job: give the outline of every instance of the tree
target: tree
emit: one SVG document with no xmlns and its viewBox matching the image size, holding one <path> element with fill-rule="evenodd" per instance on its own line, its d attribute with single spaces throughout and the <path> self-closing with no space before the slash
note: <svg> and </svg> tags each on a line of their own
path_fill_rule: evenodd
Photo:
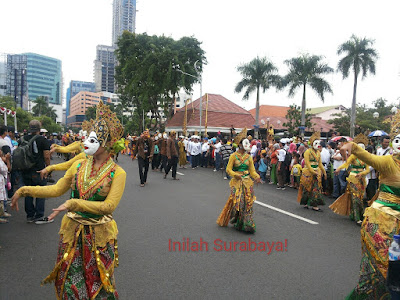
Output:
<svg viewBox="0 0 400 300">
<path fill-rule="evenodd" d="M 260 90 L 261 88 L 264 94 L 271 86 L 279 87 L 281 79 L 277 73 L 277 69 L 272 62 L 271 62 L 265 57 L 261 58 L 257 57 L 247 64 L 243 64 L 237 67 L 237 71 L 241 74 L 242 78 L 237 84 L 235 88 L 235 93 L 240 93 L 243 89 L 247 89 L 246 90 L 243 96 L 243 100 L 248 100 L 251 93 L 256 92 L 256 114 L 255 121 L 256 129 L 259 125 L 259 106 Z M 258 131 L 259 130 L 255 130 L 255 138 L 258 138 Z"/>
<path fill-rule="evenodd" d="M 356 100 L 357 82 L 360 72 L 362 72 L 362 80 L 366 77 L 368 72 L 375 75 L 375 64 L 378 57 L 376 51 L 372 47 L 375 41 L 365 38 L 361 39 L 352 34 L 350 39 L 338 47 L 337 53 L 338 55 L 345 54 L 344 58 L 341 58 L 338 64 L 338 69 L 342 74 L 344 79 L 348 77 L 351 69 L 352 69 L 354 76 L 353 94 L 352 103 L 350 125 L 350 136 L 354 137 L 355 132 L 356 110 Z"/>
<path fill-rule="evenodd" d="M 119 88 L 120 98 L 124 108 L 131 110 L 131 118 L 139 118 L 133 122 L 139 126 L 139 131 L 143 130 L 141 121 L 150 110 L 152 120 L 155 119 L 154 127 L 159 129 L 161 118 L 158 108 L 162 107 L 166 116 L 171 116 L 171 111 L 173 111 L 173 100 L 179 90 L 183 88 L 186 92 L 190 92 L 198 77 L 202 71 L 202 67 L 206 62 L 204 50 L 200 47 L 201 43 L 193 37 L 184 37 L 177 41 L 169 37 L 161 36 L 149 36 L 146 34 L 134 34 L 125 31 L 122 35 L 118 42 L 118 48 L 116 53 L 119 64 L 116 68 L 116 78 Z M 198 61 L 198 69 L 194 69 L 194 62 Z M 185 72 L 194 76 L 194 77 L 181 74 Z"/>
<path fill-rule="evenodd" d="M 286 118 L 288 122 L 283 123 L 282 125 L 286 127 L 291 135 L 296 135 L 298 132 L 298 130 L 301 125 L 301 111 L 300 106 L 298 106 L 294 104 L 290 105 L 286 115 L 285 118 Z M 312 123 L 311 120 L 312 116 L 310 113 L 306 113 L 306 118 L 305 127 L 310 128 L 314 125 Z"/>
<path fill-rule="evenodd" d="M 95 120 L 96 118 L 96 106 L 91 106 L 93 107 L 88 107 L 86 110 L 85 115 L 87 121 L 88 119 L 88 121 L 92 119 Z"/>
<path fill-rule="evenodd" d="M 33 101 L 35 104 L 35 105 L 32 109 L 34 116 L 39 116 L 39 117 L 47 112 L 49 106 L 45 98 L 46 97 L 40 96 Z"/>
<path fill-rule="evenodd" d="M 326 64 L 322 62 L 322 56 L 303 54 L 301 56 L 284 61 L 289 68 L 289 72 L 283 79 L 282 86 L 289 86 L 289 96 L 293 97 L 298 88 L 302 88 L 303 90 L 301 121 L 301 127 L 306 128 L 306 90 L 307 84 L 313 90 L 315 91 L 322 101 L 324 101 L 324 96 L 326 92 L 333 93 L 330 84 L 322 76 L 333 72 L 333 69 Z M 301 129 L 301 135 L 304 136 L 304 129 Z"/>
<path fill-rule="evenodd" d="M 48 106 L 46 110 L 45 115 L 52 119 L 55 122 L 57 118 L 57 114 L 55 109 L 53 107 L 49 106 Z"/>
</svg>

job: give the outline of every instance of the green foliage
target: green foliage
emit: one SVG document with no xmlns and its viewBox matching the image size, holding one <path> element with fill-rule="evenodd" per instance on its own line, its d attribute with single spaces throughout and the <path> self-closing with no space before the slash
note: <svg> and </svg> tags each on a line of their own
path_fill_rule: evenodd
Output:
<svg viewBox="0 0 400 300">
<path fill-rule="evenodd" d="M 388 119 L 392 115 L 391 110 L 394 105 L 387 105 L 387 100 L 380 98 L 372 102 L 375 107 L 369 108 L 364 105 L 358 106 L 356 108 L 356 121 L 355 134 L 362 133 L 366 134 L 371 131 L 378 130 L 382 130 L 388 133 L 390 132 L 390 124 L 384 121 Z M 336 131 L 340 132 L 341 135 L 350 135 L 350 117 L 351 109 L 347 109 L 347 110 L 343 115 L 339 114 L 336 114 L 337 118 L 328 121 L 328 123 L 333 124 Z M 376 118 L 373 117 L 374 112 L 378 112 L 380 117 Z"/>
<path fill-rule="evenodd" d="M 0 107 L 4 107 L 13 110 L 15 110 L 15 103 L 14 99 L 10 96 L 0 96 Z"/>
<path fill-rule="evenodd" d="M 297 135 L 299 133 L 299 129 L 298 129 L 301 125 L 301 107 L 294 104 L 293 104 L 289 106 L 289 108 L 285 117 L 288 121 L 288 122 L 281 124 L 287 128 L 291 136 Z M 305 127 L 310 128 L 314 125 L 312 123 L 311 120 L 312 116 L 311 114 L 306 112 L 306 123 Z M 310 109 L 306 110 L 310 112 Z"/>
<path fill-rule="evenodd" d="M 56 133 L 61 132 L 62 129 L 60 125 L 54 122 L 50 117 L 46 116 L 43 116 L 34 118 L 40 121 L 42 125 L 41 127 L 46 129 L 49 133 L 58 132 Z"/>
<path fill-rule="evenodd" d="M 91 120 L 91 119 L 95 120 L 96 118 L 96 106 L 91 106 L 93 107 L 88 107 L 86 110 L 85 114 L 86 120 Z"/>
<path fill-rule="evenodd" d="M 282 87 L 289 86 L 289 96 L 293 97 L 296 91 L 301 87 L 303 91 L 302 106 L 301 104 L 302 110 L 301 125 L 305 127 L 306 111 L 306 87 L 308 86 L 317 93 L 321 100 L 324 101 L 324 97 L 325 93 L 333 93 L 330 84 L 322 77 L 325 75 L 333 72 L 332 68 L 322 61 L 323 57 L 315 55 L 304 54 L 302 55 L 285 61 L 285 63 L 289 68 L 288 74 L 283 78 Z"/>
<path fill-rule="evenodd" d="M 156 120 L 155 127 L 159 127 L 161 119 L 158 109 L 160 105 L 168 117 L 172 116 L 173 108 L 173 98 L 181 88 L 190 93 L 193 85 L 197 82 L 202 70 L 203 66 L 206 62 L 205 53 L 200 46 L 201 44 L 198 40 L 193 37 L 184 37 L 177 41 L 169 37 L 161 36 L 149 36 L 146 34 L 133 34 L 128 32 L 124 32 L 118 42 L 118 49 L 116 53 L 119 64 L 116 68 L 116 78 L 119 88 L 120 97 L 124 110 L 131 112 L 131 117 L 126 124 L 138 124 L 138 131 L 143 130 L 142 125 L 143 111 L 147 114 L 150 110 L 153 118 Z M 197 70 L 193 65 L 198 61 Z M 181 72 L 185 72 L 194 76 L 185 75 Z M 134 117 L 139 119 L 134 121 Z M 136 115 L 132 112 L 137 111 Z"/>
<path fill-rule="evenodd" d="M 36 105 L 32 108 L 32 112 L 35 117 L 46 116 L 47 116 L 55 122 L 55 121 L 57 117 L 56 111 L 53 107 L 49 106 L 49 105 L 45 97 L 39 96 L 38 98 L 33 101 Z"/>
</svg>

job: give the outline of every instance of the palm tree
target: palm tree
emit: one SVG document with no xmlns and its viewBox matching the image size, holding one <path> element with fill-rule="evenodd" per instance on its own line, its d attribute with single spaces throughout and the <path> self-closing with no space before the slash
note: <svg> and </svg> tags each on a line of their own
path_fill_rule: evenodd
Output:
<svg viewBox="0 0 400 300">
<path fill-rule="evenodd" d="M 53 108 L 55 107 L 48 106 L 46 110 L 45 115 L 49 117 L 54 121 L 56 122 L 57 116 L 57 111 Z"/>
<path fill-rule="evenodd" d="M 251 93 L 256 92 L 256 123 L 255 138 L 258 138 L 258 132 L 257 128 L 259 124 L 259 97 L 260 89 L 263 88 L 263 93 L 272 86 L 279 87 L 281 79 L 277 73 L 277 69 L 274 64 L 264 57 L 262 58 L 257 57 L 250 62 L 251 63 L 241 65 L 237 67 L 237 71 L 240 72 L 243 78 L 235 87 L 235 92 L 240 93 L 245 87 L 246 90 L 242 100 L 248 100 Z"/>
<path fill-rule="evenodd" d="M 334 70 L 326 64 L 322 62 L 322 56 L 304 54 L 289 60 L 285 60 L 285 64 L 289 67 L 289 72 L 283 79 L 282 86 L 289 86 L 289 96 L 293 97 L 298 88 L 302 88 L 303 90 L 301 121 L 301 134 L 304 138 L 304 131 L 306 123 L 306 89 L 307 85 L 318 94 L 322 101 L 324 101 L 324 95 L 326 92 L 333 93 L 330 84 L 322 76 L 333 72 Z"/>
<path fill-rule="evenodd" d="M 338 47 L 337 54 L 340 55 L 344 52 L 345 56 L 338 62 L 338 69 L 342 74 L 344 79 L 349 76 L 350 68 L 354 71 L 354 79 L 353 94 L 351 114 L 350 125 L 350 136 L 354 137 L 355 130 L 356 108 L 356 95 L 358 75 L 362 70 L 362 79 L 366 78 L 368 71 L 375 75 L 375 65 L 378 54 L 372 47 L 375 41 L 365 38 L 361 39 L 352 34 L 350 39 Z"/>
<path fill-rule="evenodd" d="M 43 113 L 44 115 L 48 107 L 48 104 L 45 97 L 41 96 L 39 96 L 33 101 L 35 104 L 35 105 L 32 109 L 33 112 L 35 116 L 39 116 L 40 117 Z"/>
</svg>

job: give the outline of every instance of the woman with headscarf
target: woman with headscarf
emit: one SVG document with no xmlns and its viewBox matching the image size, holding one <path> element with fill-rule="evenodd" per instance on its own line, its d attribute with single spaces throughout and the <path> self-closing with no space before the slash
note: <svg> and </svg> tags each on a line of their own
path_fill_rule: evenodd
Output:
<svg viewBox="0 0 400 300">
<path fill-rule="evenodd" d="M 222 211 L 217 220 L 217 224 L 221 226 L 227 226 L 229 222 L 238 230 L 253 233 L 255 232 L 255 224 L 253 218 L 253 204 L 256 199 L 253 188 L 254 183 L 252 177 L 256 183 L 260 183 L 260 177 L 255 170 L 252 157 L 247 153 L 250 149 L 250 144 L 249 140 L 245 138 L 247 131 L 246 127 L 235 139 L 235 145 L 237 143 L 239 150 L 231 154 L 226 170 L 226 171 L 231 178 L 230 183 L 231 193 Z"/>
<path fill-rule="evenodd" d="M 60 234 L 60 239 L 56 265 L 48 277 L 44 279 L 43 283 L 55 282 L 56 294 L 57 299 L 118 299 L 118 294 L 115 288 L 114 273 L 114 268 L 118 266 L 117 226 L 112 216 L 123 194 L 126 180 L 126 172 L 114 162 L 111 156 L 114 150 L 115 145 L 123 133 L 123 128 L 115 113 L 112 113 L 107 105 L 100 101 L 97 107 L 96 118 L 91 127 L 89 136 L 84 143 L 84 152 L 88 155 L 87 159 L 78 160 L 69 168 L 64 177 L 59 180 L 55 185 L 47 186 L 25 186 L 20 188 L 12 198 L 12 207 L 18 210 L 18 198 L 26 196 L 49 198 L 61 196 L 71 188 L 71 198 L 57 208 L 48 218 L 53 220 L 61 211 L 66 211 L 61 223 Z"/>
</svg>

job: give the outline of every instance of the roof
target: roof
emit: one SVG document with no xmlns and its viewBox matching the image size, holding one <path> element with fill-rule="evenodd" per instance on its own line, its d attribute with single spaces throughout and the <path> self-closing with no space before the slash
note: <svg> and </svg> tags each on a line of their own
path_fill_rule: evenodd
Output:
<svg viewBox="0 0 400 300">
<path fill-rule="evenodd" d="M 285 117 L 289 108 L 290 107 L 283 106 L 263 105 L 261 105 L 260 108 L 259 112 L 259 116 L 268 117 Z M 251 113 L 255 118 L 256 109 L 255 108 L 248 111 Z"/>
<path fill-rule="evenodd" d="M 205 94 L 202 98 L 202 126 L 205 126 L 206 114 L 206 106 L 207 108 L 207 127 L 223 127 L 230 128 L 232 125 L 236 128 L 252 128 L 255 123 L 255 120 L 249 112 L 221 95 L 213 94 Z M 199 126 L 200 122 L 200 116 L 199 112 L 200 98 L 187 105 L 187 126 Z M 183 124 L 185 113 L 185 107 L 179 109 L 171 119 L 167 123 L 166 127 L 181 127 Z M 208 106 L 207 103 L 207 96 L 208 98 Z"/>
<path fill-rule="evenodd" d="M 344 107 L 341 105 L 334 105 L 332 106 L 326 106 L 322 107 L 310 108 L 309 113 L 314 115 L 317 114 L 321 113 L 334 109 L 338 109 L 340 107 Z"/>
<path fill-rule="evenodd" d="M 314 124 L 312 128 L 308 128 L 305 130 L 308 131 L 307 129 L 312 129 L 311 131 L 321 131 L 321 127 L 322 128 L 322 132 L 329 132 L 330 130 L 334 130 L 333 125 L 328 123 L 328 122 L 319 117 L 315 117 L 311 118 L 311 123 Z M 274 129 L 278 129 L 282 130 L 287 128 L 282 125 L 288 121 L 285 117 L 269 117 L 270 119 L 269 124 L 273 124 L 272 125 Z M 263 118 L 260 114 L 260 119 L 264 119 L 265 121 L 264 115 Z M 267 122 L 265 122 L 265 128 L 267 128 Z M 260 126 L 264 126 L 262 125 L 260 124 Z"/>
</svg>

